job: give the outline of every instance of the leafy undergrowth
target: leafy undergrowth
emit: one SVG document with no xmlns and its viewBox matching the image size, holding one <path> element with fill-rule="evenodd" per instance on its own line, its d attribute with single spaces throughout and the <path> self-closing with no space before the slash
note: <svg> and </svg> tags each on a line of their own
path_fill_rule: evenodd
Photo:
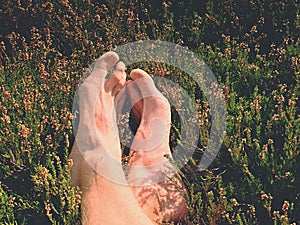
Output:
<svg viewBox="0 0 300 225">
<path fill-rule="evenodd" d="M 182 170 L 182 175 L 189 191 L 186 196 L 190 213 L 184 224 L 300 224 L 299 100 L 300 48 L 299 32 L 300 24 L 300 7 L 297 1 L 218 1 L 214 0 L 196 1 L 146 1 L 142 3 L 136 1 L 70 1 L 64 0 L 46 1 L 9 1 L 1 1 L 0 69 L 0 224 L 80 224 L 79 206 L 76 196 L 78 190 L 70 187 L 70 178 L 67 159 L 74 140 L 71 109 L 75 90 L 84 70 L 95 58 L 119 45 L 139 40 L 158 39 L 180 44 L 199 54 L 215 74 L 223 90 L 227 108 L 226 134 L 218 156 L 207 170 L 199 172 L 197 165 L 208 139 L 210 124 L 210 110 L 206 99 L 198 86 L 185 74 L 167 65 L 151 62 L 140 65 L 153 75 L 166 77 L 182 86 L 197 104 L 198 116 L 194 122 L 201 128 L 197 149 L 189 163 Z M 178 116 L 173 108 L 173 124 L 170 139 L 172 148 L 179 144 Z"/>
</svg>

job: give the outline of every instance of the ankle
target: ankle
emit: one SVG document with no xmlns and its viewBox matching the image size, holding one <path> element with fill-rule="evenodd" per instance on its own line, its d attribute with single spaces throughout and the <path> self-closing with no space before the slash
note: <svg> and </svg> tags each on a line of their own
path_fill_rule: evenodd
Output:
<svg viewBox="0 0 300 225">
<path fill-rule="evenodd" d="M 81 179 L 80 184 L 82 191 L 91 191 L 89 190 L 95 191 L 100 187 L 107 184 L 108 182 L 111 183 L 125 184 L 126 182 L 124 173 L 122 169 L 121 160 L 116 160 L 108 153 L 104 151 L 96 153 L 85 154 L 80 168 L 81 172 L 80 177 Z"/>
</svg>

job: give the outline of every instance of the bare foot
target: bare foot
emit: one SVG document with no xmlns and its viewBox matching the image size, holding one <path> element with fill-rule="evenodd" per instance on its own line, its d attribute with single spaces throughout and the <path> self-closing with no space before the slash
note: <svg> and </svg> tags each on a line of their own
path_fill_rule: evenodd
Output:
<svg viewBox="0 0 300 225">
<path fill-rule="evenodd" d="M 116 63 L 119 59 L 117 53 L 109 52 L 100 57 L 96 62 L 94 69 L 91 74 L 84 82 L 79 89 L 80 106 L 80 118 L 75 145 L 69 158 L 74 162 L 71 170 L 72 184 L 81 186 L 82 193 L 81 203 L 82 213 L 82 225 L 89 225 L 108 224 L 115 225 L 151 225 L 152 223 L 139 206 L 131 190 L 128 186 L 121 165 L 121 151 L 119 141 L 115 115 L 114 100 L 117 93 L 125 85 L 125 66 L 122 62 Z M 108 80 L 104 79 L 110 69 L 117 63 L 116 70 Z"/>
<path fill-rule="evenodd" d="M 114 161 L 114 163 L 121 163 L 121 156 L 118 133 L 115 116 L 114 100 L 116 95 L 125 84 L 126 79 L 125 66 L 122 62 L 117 63 L 119 58 L 117 54 L 112 52 L 108 52 L 102 56 L 96 61 L 95 66 L 91 74 L 85 80 L 79 89 L 80 103 L 80 120 L 76 137 L 76 142 L 73 147 L 70 157 L 73 161 L 73 165 L 71 171 L 72 185 L 82 186 L 83 187 L 90 184 L 81 180 L 88 176 L 92 176 L 98 170 L 99 174 L 104 173 L 101 168 L 97 168 L 98 160 L 105 161 L 105 160 Z M 112 76 L 107 81 L 105 78 L 107 71 L 110 71 L 116 64 L 116 69 Z M 81 166 L 87 166 L 86 163 L 90 165 L 83 171 Z M 98 150 L 100 146 L 101 151 Z"/>
<path fill-rule="evenodd" d="M 132 101 L 136 103 L 132 110 L 134 115 L 140 120 L 140 124 L 131 147 L 131 151 L 135 151 L 131 160 L 131 167 L 128 176 L 128 183 L 130 184 L 138 202 L 150 219 L 157 222 L 166 221 L 172 221 L 181 219 L 187 215 L 186 201 L 183 196 L 185 189 L 181 179 L 175 175 L 176 171 L 175 167 L 168 160 L 172 158 L 169 146 L 169 139 L 171 119 L 171 115 L 170 106 L 166 98 L 157 90 L 151 77 L 143 70 L 136 69 L 132 71 L 130 75 L 133 81 L 127 85 L 127 90 Z M 142 98 L 142 101 L 136 101 Z"/>
</svg>

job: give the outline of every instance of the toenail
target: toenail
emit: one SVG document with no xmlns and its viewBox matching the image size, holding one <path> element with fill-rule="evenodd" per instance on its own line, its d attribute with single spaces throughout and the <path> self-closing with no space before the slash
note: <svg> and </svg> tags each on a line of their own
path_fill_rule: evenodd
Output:
<svg viewBox="0 0 300 225">
<path fill-rule="evenodd" d="M 125 70 L 126 69 L 126 65 L 121 61 L 119 61 L 116 66 L 116 70 Z"/>
</svg>

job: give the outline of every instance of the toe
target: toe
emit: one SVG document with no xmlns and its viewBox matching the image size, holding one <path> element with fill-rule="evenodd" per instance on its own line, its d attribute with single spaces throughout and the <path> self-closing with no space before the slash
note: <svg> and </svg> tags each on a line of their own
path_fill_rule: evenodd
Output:
<svg viewBox="0 0 300 225">
<path fill-rule="evenodd" d="M 119 93 L 116 95 L 115 102 L 116 115 L 118 116 L 124 113 L 121 112 L 123 112 L 123 108 L 126 107 L 127 101 L 128 99 L 128 95 L 126 87 L 122 89 L 121 89 Z"/>
<path fill-rule="evenodd" d="M 119 59 L 119 56 L 114 52 L 111 51 L 104 54 L 98 59 L 96 60 L 95 65 L 92 72 L 88 78 L 86 79 L 87 83 L 89 83 L 93 86 L 95 85 L 102 89 L 105 81 L 105 78 L 108 72 L 109 71 L 115 66 Z"/>
<path fill-rule="evenodd" d="M 126 85 L 128 95 L 129 95 L 131 102 L 133 105 L 137 103 L 138 102 L 143 99 L 142 93 L 140 91 L 138 87 L 135 83 L 136 82 L 131 81 L 129 83 L 128 81 L 127 87 Z"/>
<path fill-rule="evenodd" d="M 97 69 L 103 70 L 107 72 L 111 70 L 116 64 L 119 60 L 119 55 L 118 57 L 117 53 L 111 51 L 104 54 L 98 59 L 96 61 L 95 65 L 94 70 L 99 70 Z"/>
<path fill-rule="evenodd" d="M 155 85 L 152 78 L 144 71 L 140 69 L 134 69 L 136 70 L 132 70 L 130 74 L 131 78 L 135 81 L 133 83 L 139 88 L 144 98 L 147 97 L 154 96 L 163 97 L 160 93 L 155 86 Z"/>
<path fill-rule="evenodd" d="M 143 110 L 143 98 L 142 94 L 139 90 L 139 89 L 134 82 L 133 83 L 132 81 L 127 84 L 127 92 L 129 96 L 132 105 L 132 109 L 131 109 L 134 116 L 138 121 L 140 120 Z"/>
<path fill-rule="evenodd" d="M 126 75 L 125 70 L 126 68 L 124 63 L 123 62 L 119 62 L 116 66 L 116 70 L 115 71 L 112 75 L 105 83 L 104 88 L 107 93 L 111 93 L 112 96 L 116 96 L 117 93 L 125 86 L 126 80 Z"/>
</svg>

